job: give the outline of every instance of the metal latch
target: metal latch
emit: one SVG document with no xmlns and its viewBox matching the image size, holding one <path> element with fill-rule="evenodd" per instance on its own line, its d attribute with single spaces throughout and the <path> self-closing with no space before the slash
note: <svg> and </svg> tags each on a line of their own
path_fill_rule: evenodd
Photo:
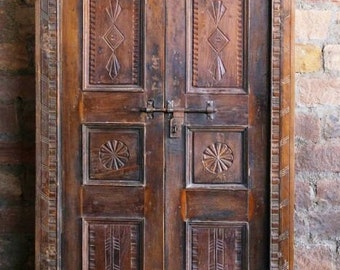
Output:
<svg viewBox="0 0 340 270">
<path fill-rule="evenodd" d="M 184 123 L 184 113 L 195 113 L 206 114 L 209 119 L 213 119 L 216 110 L 214 106 L 214 101 L 206 101 L 206 106 L 204 109 L 200 108 L 174 108 L 174 100 L 168 100 L 166 108 L 158 108 L 154 106 L 154 100 L 151 99 L 147 101 L 147 105 L 145 108 L 141 108 L 140 111 L 147 113 L 147 117 L 150 119 L 154 119 L 154 113 L 160 112 L 169 114 L 170 122 L 170 138 L 176 138 L 181 136 L 183 123 Z"/>
</svg>

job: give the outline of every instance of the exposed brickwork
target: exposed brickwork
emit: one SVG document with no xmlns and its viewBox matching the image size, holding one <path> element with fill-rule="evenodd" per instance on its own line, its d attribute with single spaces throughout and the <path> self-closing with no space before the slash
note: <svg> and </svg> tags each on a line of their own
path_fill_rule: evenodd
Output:
<svg viewBox="0 0 340 270">
<path fill-rule="evenodd" d="M 296 25 L 296 110 L 296 166 L 295 239 L 295 270 L 334 270 L 339 269 L 340 261 L 340 162 L 340 30 L 340 0 L 297 0 Z M 310 48 L 320 48 L 321 53 L 320 58 L 321 65 L 320 69 L 315 69 L 315 63 L 309 60 L 315 58 L 315 51 L 306 49 L 304 56 L 300 51 L 301 44 Z M 299 65 L 302 59 L 307 59 L 304 66 Z"/>
<path fill-rule="evenodd" d="M 324 49 L 324 54 L 325 68 L 326 70 L 335 71 L 340 71 L 340 45 L 326 45 Z"/>
<path fill-rule="evenodd" d="M 295 68 L 297 72 L 305 73 L 308 72 L 315 72 L 320 70 L 322 66 L 321 48 L 318 46 L 316 46 L 308 44 L 296 44 L 295 51 L 296 55 Z"/>
<path fill-rule="evenodd" d="M 0 133 L 0 264 L 0 270 L 26 269 L 34 269 L 34 192 L 35 188 L 34 147 L 35 90 L 34 67 L 34 0 L 0 0 Z"/>
</svg>

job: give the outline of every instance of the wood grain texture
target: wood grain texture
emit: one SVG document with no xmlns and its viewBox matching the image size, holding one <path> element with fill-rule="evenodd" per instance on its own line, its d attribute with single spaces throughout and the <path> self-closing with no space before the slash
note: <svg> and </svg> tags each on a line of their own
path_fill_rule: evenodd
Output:
<svg viewBox="0 0 340 270">
<path fill-rule="evenodd" d="M 272 112 L 271 135 L 272 139 L 271 150 L 271 158 L 272 162 L 271 171 L 271 269 L 293 269 L 294 266 L 293 249 L 294 242 L 293 237 L 294 229 L 293 224 L 294 202 L 294 138 L 294 64 L 293 60 L 294 28 L 294 1 L 287 1 L 273 0 L 272 31 Z"/>
<path fill-rule="evenodd" d="M 61 91 L 59 79 L 61 65 L 60 56 L 61 36 L 60 9 L 61 0 L 39 0 L 37 4 L 37 78 L 38 82 L 37 93 L 37 173 L 36 226 L 36 269 L 61 269 L 61 226 L 60 221 L 63 216 L 60 203 L 61 189 L 59 145 L 61 140 L 58 124 L 60 120 L 60 111 L 57 105 Z M 293 100 L 292 83 L 293 79 L 292 72 L 292 39 L 293 27 L 292 0 L 272 0 L 272 30 L 271 50 L 272 54 L 271 71 L 272 76 L 271 81 L 271 149 L 270 158 L 271 162 L 270 175 L 271 184 L 270 209 L 270 243 L 270 269 L 282 269 L 288 265 L 293 269 L 293 233 L 293 217 L 293 143 L 292 137 L 293 127 Z M 157 55 L 163 52 L 155 47 L 152 61 L 155 73 L 147 84 L 156 86 L 155 91 L 160 91 L 163 84 L 159 83 L 163 74 L 157 70 L 162 63 L 157 62 Z M 188 117 L 189 121 L 194 121 L 193 117 Z M 179 85 L 184 84 L 179 81 Z M 123 116 L 125 112 L 120 112 Z M 193 252 L 198 249 L 194 248 Z"/>
<path fill-rule="evenodd" d="M 193 222 L 188 224 L 187 223 L 188 237 L 188 245 L 191 251 L 188 255 L 189 261 L 189 265 L 188 269 L 192 270 L 215 269 L 219 270 L 230 269 L 238 270 L 245 269 L 247 262 L 246 255 L 248 251 L 247 242 L 247 227 L 245 224 L 229 223 L 198 223 Z M 207 260 L 204 258 L 210 258 Z"/>
<path fill-rule="evenodd" d="M 141 257 L 141 246 L 143 225 L 141 221 L 125 220 L 116 221 L 106 220 L 87 219 L 83 221 L 83 232 L 84 246 L 83 269 L 127 270 L 136 270 L 141 269 L 142 264 Z"/>
<path fill-rule="evenodd" d="M 190 36 L 188 47 L 192 48 L 191 57 L 188 66 L 188 73 L 191 74 L 192 82 L 188 90 L 190 92 L 219 92 L 223 91 L 230 92 L 239 92 L 246 91 L 244 81 L 246 81 L 246 66 L 245 62 L 247 51 L 247 13 L 247 1 L 229 1 L 225 0 L 215 1 L 210 1 L 194 0 L 192 3 L 192 18 L 189 22 L 187 31 Z"/>
<path fill-rule="evenodd" d="M 59 171 L 58 145 L 59 141 L 58 124 L 59 110 L 57 103 L 60 91 L 59 84 L 59 65 L 60 53 L 59 49 L 60 41 L 60 32 L 59 1 L 51 0 L 42 0 L 36 2 L 37 30 L 36 40 L 39 46 L 36 46 L 36 58 L 37 90 L 36 108 L 37 116 L 36 120 L 37 130 L 36 136 L 37 144 L 37 151 L 36 168 L 37 172 L 36 191 L 36 269 L 58 269 L 60 265 L 59 257 L 60 251 L 59 238 L 60 240 L 59 207 L 59 192 L 58 185 L 60 184 Z"/>
<path fill-rule="evenodd" d="M 137 0 L 132 1 L 110 0 L 96 1 L 92 0 L 88 0 L 83 3 L 84 11 L 84 29 L 83 34 L 85 38 L 83 43 L 84 53 L 83 61 L 85 74 L 83 82 L 85 89 L 95 91 L 101 90 L 110 91 L 116 90 L 128 85 L 133 88 L 137 88 L 141 86 L 141 80 L 143 71 L 142 64 L 142 46 L 143 12 L 142 7 L 143 1 Z"/>
</svg>

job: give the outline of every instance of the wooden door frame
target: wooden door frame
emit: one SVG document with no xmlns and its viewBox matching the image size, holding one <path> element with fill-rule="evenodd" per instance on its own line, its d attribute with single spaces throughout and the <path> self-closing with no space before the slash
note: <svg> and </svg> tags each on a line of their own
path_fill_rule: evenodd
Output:
<svg viewBox="0 0 340 270">
<path fill-rule="evenodd" d="M 36 77 L 37 81 L 36 100 L 36 168 L 37 172 L 36 187 L 36 269 L 60 269 L 61 261 L 62 211 L 61 196 L 62 191 L 61 182 L 61 175 L 62 171 L 60 157 L 61 148 L 60 120 L 61 67 L 61 46 L 62 42 L 61 15 L 62 0 L 36 0 Z M 270 167 L 270 255 L 270 269 L 293 269 L 293 251 L 294 241 L 293 237 L 294 189 L 294 34 L 294 0 L 272 0 L 271 51 L 271 118 Z"/>
</svg>

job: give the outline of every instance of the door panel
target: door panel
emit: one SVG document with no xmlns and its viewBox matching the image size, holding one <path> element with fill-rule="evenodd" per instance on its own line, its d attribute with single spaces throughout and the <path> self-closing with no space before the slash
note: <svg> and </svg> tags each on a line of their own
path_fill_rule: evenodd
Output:
<svg viewBox="0 0 340 270">
<path fill-rule="evenodd" d="M 62 268 L 67 269 L 140 269 L 263 269 L 263 265 L 269 265 L 268 251 L 269 209 L 268 205 L 269 183 L 268 167 L 269 127 L 269 33 L 269 7 L 266 1 L 194 0 L 170 1 L 152 0 L 148 1 L 132 0 L 71 0 L 63 3 L 63 70 L 62 77 L 63 91 L 61 96 L 62 122 L 63 211 Z"/>
<path fill-rule="evenodd" d="M 194 0 L 192 1 L 186 1 L 187 17 L 187 51 L 188 73 L 189 77 L 188 84 L 188 92 L 205 92 L 210 93 L 214 92 L 243 93 L 246 91 L 246 63 L 247 43 L 248 1 L 240 0 L 233 1 L 229 0 L 218 1 L 210 0 Z"/>
<path fill-rule="evenodd" d="M 145 7 L 143 0 L 125 1 L 116 1 L 104 0 L 100 1 L 90 0 L 83 1 L 84 15 L 84 50 L 84 83 L 85 89 L 92 90 L 105 89 L 110 91 L 121 88 L 126 89 L 126 85 L 130 85 L 133 88 L 138 88 L 142 86 L 143 70 L 143 46 L 144 42 L 143 38 Z"/>
<path fill-rule="evenodd" d="M 166 213 L 165 220 L 166 258 L 178 258 L 166 261 L 166 269 L 265 269 L 264 265 L 269 265 L 268 251 L 269 247 L 268 231 L 269 221 L 269 177 L 268 173 L 269 111 L 269 39 L 268 29 L 269 19 L 269 7 L 267 1 L 219 1 L 189 0 L 167 4 L 166 62 L 169 63 L 166 75 L 166 100 L 173 100 L 173 112 L 166 126 L 167 133 L 171 135 L 173 118 L 182 125 L 180 136 L 166 140 Z M 211 114 L 191 113 L 206 106 L 207 102 L 212 103 L 216 112 Z"/>
<path fill-rule="evenodd" d="M 63 2 L 63 57 L 63 76 L 62 111 L 63 119 L 62 128 L 63 200 L 64 213 L 62 246 L 62 269 L 162 269 L 164 257 L 163 252 L 164 240 L 164 177 L 163 173 L 164 161 L 164 114 L 155 115 L 151 121 L 140 110 L 151 96 L 162 105 L 164 97 L 163 83 L 164 45 L 163 39 L 165 30 L 163 4 L 159 1 L 149 1 L 147 6 L 140 0 L 130 1 L 119 0 L 85 1 L 74 0 Z"/>
</svg>

